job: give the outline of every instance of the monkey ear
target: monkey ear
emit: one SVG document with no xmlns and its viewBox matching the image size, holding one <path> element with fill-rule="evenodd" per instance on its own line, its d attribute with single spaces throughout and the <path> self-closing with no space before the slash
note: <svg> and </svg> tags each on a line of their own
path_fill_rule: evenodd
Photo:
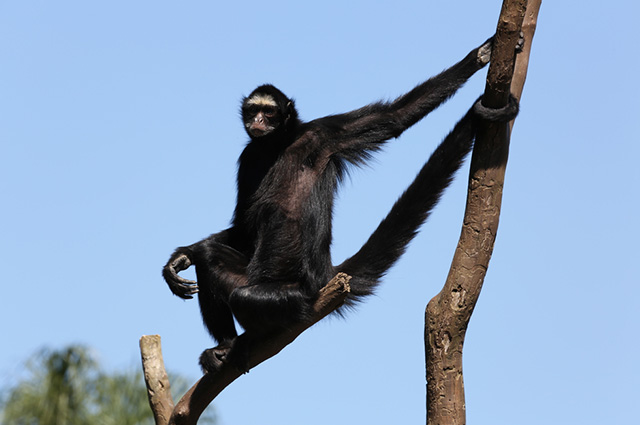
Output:
<svg viewBox="0 0 640 425">
<path fill-rule="evenodd" d="M 294 107 L 293 101 L 290 100 L 287 104 L 285 108 L 286 109 L 285 124 L 287 124 L 290 119 L 293 115 L 294 109 L 295 111 L 295 105 Z"/>
</svg>

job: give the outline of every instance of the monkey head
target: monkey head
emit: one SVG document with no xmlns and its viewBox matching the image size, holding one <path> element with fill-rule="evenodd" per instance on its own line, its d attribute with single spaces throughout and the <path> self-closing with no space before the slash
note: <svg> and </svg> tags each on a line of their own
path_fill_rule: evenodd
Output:
<svg viewBox="0 0 640 425">
<path fill-rule="evenodd" d="M 247 132 L 252 140 L 262 138 L 266 136 L 273 136 L 282 135 L 288 131 L 298 120 L 293 100 L 290 99 L 274 86 L 267 84 L 257 88 L 248 96 L 243 99 L 241 111 L 244 125 Z"/>
</svg>

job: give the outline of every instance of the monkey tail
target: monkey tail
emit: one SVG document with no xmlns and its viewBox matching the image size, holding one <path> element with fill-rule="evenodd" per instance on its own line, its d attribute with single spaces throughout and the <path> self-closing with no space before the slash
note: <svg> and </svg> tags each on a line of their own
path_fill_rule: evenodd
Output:
<svg viewBox="0 0 640 425">
<path fill-rule="evenodd" d="M 471 110 L 456 124 L 456 126 L 436 149 L 422 168 L 415 179 L 396 202 L 388 214 L 357 253 L 335 268 L 335 272 L 344 272 L 352 277 L 350 282 L 351 292 L 346 304 L 347 307 L 352 306 L 374 292 L 381 279 L 405 251 L 407 246 L 416 235 L 420 226 L 424 223 L 439 200 L 442 194 L 452 181 L 455 173 L 461 166 L 465 158 L 471 149 L 475 138 L 475 117 Z"/>
</svg>

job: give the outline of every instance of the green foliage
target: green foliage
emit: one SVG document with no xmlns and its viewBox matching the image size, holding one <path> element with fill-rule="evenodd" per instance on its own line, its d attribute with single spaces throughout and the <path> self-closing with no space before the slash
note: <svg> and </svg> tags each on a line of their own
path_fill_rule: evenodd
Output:
<svg viewBox="0 0 640 425">
<path fill-rule="evenodd" d="M 30 425 L 56 425 L 60 424 L 77 425 L 91 424 L 92 415 L 89 410 L 90 401 L 89 395 L 95 393 L 94 389 L 96 364 L 90 355 L 87 349 L 77 346 L 72 346 L 59 351 L 42 350 L 26 363 L 29 377 L 9 390 L 2 400 L 3 414 L 3 424 Z"/>
<path fill-rule="evenodd" d="M 0 402 L 1 413 L 0 420 L 3 425 L 154 425 L 154 420 L 148 403 L 146 387 L 140 371 L 103 373 L 87 347 L 74 345 L 57 351 L 44 349 L 35 354 L 26 364 L 27 370 L 27 377 L 12 387 L 4 388 Z M 171 376 L 173 394 L 181 395 L 187 389 L 186 380 L 180 377 Z M 214 414 L 205 412 L 199 423 L 215 423 Z"/>
</svg>

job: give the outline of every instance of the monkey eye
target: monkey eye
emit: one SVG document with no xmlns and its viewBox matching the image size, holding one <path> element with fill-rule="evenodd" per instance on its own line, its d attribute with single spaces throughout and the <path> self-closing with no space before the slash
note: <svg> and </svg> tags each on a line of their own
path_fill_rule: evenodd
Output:
<svg viewBox="0 0 640 425">
<path fill-rule="evenodd" d="M 268 117 L 274 117 L 277 113 L 277 108 L 273 107 L 263 107 L 262 112 Z"/>
<path fill-rule="evenodd" d="M 260 107 L 256 105 L 252 105 L 245 108 L 243 108 L 243 111 L 247 113 L 249 115 L 254 116 L 258 114 L 261 110 L 261 107 Z"/>
</svg>

